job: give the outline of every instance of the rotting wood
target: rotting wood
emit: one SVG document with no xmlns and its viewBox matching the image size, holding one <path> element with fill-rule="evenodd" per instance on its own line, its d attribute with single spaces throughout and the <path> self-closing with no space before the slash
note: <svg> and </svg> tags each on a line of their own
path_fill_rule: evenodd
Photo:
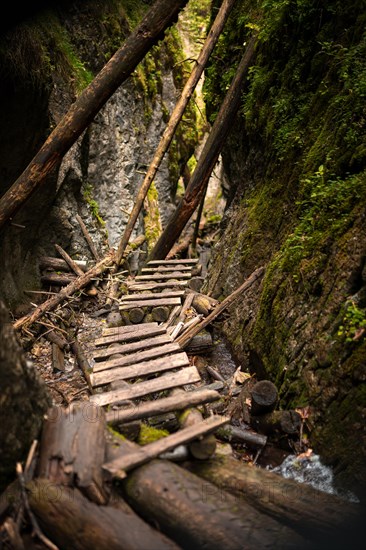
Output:
<svg viewBox="0 0 366 550">
<path fill-rule="evenodd" d="M 86 226 L 81 217 L 78 213 L 75 217 L 77 221 L 78 222 L 84 237 L 94 258 L 97 262 L 99 262 L 101 258 L 98 252 L 97 251 L 92 239 L 88 231 Z"/>
<path fill-rule="evenodd" d="M 180 97 L 173 110 L 153 158 L 148 168 L 143 181 L 134 200 L 134 206 L 131 212 L 119 244 L 116 257 L 117 264 L 119 265 L 135 225 L 151 184 L 154 178 L 174 136 L 176 130 L 191 97 L 200 79 L 206 64 L 221 33 L 227 19 L 233 7 L 235 0 L 224 0 L 210 30 L 192 71 L 183 89 Z"/>
<path fill-rule="evenodd" d="M 91 384 L 90 377 L 91 368 L 89 363 L 80 344 L 75 336 L 70 345 L 71 350 L 75 356 L 79 367 L 82 371 L 90 392 L 93 393 L 93 389 Z"/>
<path fill-rule="evenodd" d="M 141 307 L 137 307 L 136 303 L 132 308 L 128 308 L 128 313 L 126 310 L 124 314 L 122 315 L 127 315 L 128 320 L 133 324 L 137 324 L 142 323 L 145 316 L 145 312 L 143 308 Z"/>
<path fill-rule="evenodd" d="M 139 331 L 143 332 L 147 334 L 152 330 L 158 328 L 158 324 L 155 322 L 149 322 L 151 323 L 146 323 L 142 326 L 130 326 L 108 327 L 103 329 L 102 334 L 103 336 L 116 335 L 114 334 L 123 335 L 128 335 Z"/>
<path fill-rule="evenodd" d="M 210 333 L 204 330 L 192 338 L 185 348 L 185 350 L 189 355 L 193 355 L 205 353 L 212 351 L 214 347 L 213 341 L 212 337 Z M 207 370 L 211 375 L 210 368 L 208 366 Z"/>
<path fill-rule="evenodd" d="M 192 271 L 192 266 L 189 266 L 179 265 L 179 269 L 178 266 L 164 266 L 166 267 L 161 266 L 142 268 L 141 273 L 141 274 L 145 274 L 166 273 L 170 273 L 176 271 L 183 272 L 187 272 L 191 273 Z"/>
<path fill-rule="evenodd" d="M 69 266 L 64 259 L 60 258 L 51 257 L 45 256 L 39 257 L 39 263 L 40 269 L 51 269 L 57 271 L 68 271 L 70 270 Z M 82 270 L 84 273 L 87 269 L 87 262 L 83 260 L 73 260 Z"/>
<path fill-rule="evenodd" d="M 120 422 L 127 422 L 131 420 L 146 418 L 168 412 L 181 410 L 191 406 L 196 406 L 205 403 L 210 403 L 220 399 L 220 395 L 215 390 L 198 390 L 187 392 L 178 396 L 172 395 L 154 401 L 138 403 L 129 409 L 112 411 L 106 412 L 106 418 L 107 422 L 113 425 Z"/>
<path fill-rule="evenodd" d="M 184 195 L 170 219 L 148 258 L 150 260 L 165 258 L 183 230 L 202 198 L 205 188 L 218 159 L 223 146 L 241 102 L 243 84 L 247 76 L 250 67 L 254 59 L 256 37 L 251 37 L 246 45 L 244 54 L 214 123 Z"/>
<path fill-rule="evenodd" d="M 252 427 L 259 432 L 267 435 L 276 434 L 276 433 L 281 434 L 293 435 L 299 433 L 301 425 L 301 418 L 298 412 L 291 410 L 282 410 L 280 411 L 272 411 L 271 413 L 263 414 L 256 416 L 251 416 L 250 422 Z"/>
<path fill-rule="evenodd" d="M 59 371 L 64 372 L 65 370 L 65 359 L 63 351 L 57 344 L 53 343 L 52 346 L 52 367 L 54 371 Z"/>
<path fill-rule="evenodd" d="M 182 306 L 177 306 L 172 309 L 170 314 L 167 320 L 164 324 L 164 325 L 167 329 L 174 324 L 180 313 Z"/>
<path fill-rule="evenodd" d="M 278 392 L 276 387 L 271 381 L 267 380 L 263 380 L 256 383 L 253 387 L 250 392 L 251 396 L 251 415 L 259 415 L 271 412 L 275 409 L 278 401 Z"/>
<path fill-rule="evenodd" d="M 320 534 L 325 537 L 324 541 L 325 545 L 318 548 L 334 547 L 335 538 L 344 530 L 351 538 L 357 531 L 357 526 L 361 527 L 365 511 L 364 507 L 348 502 L 328 493 L 316 489 L 309 484 L 296 482 L 261 468 L 253 467 L 230 457 L 215 457 L 203 463 L 193 462 L 184 464 L 188 469 L 206 480 L 215 484 L 220 491 L 228 491 L 244 501 L 258 512 L 272 517 L 289 525 L 309 539 L 318 538 Z M 308 548 L 314 547 L 310 542 Z M 341 547 L 337 543 L 335 547 Z"/>
<path fill-rule="evenodd" d="M 94 404 L 86 402 L 72 404 L 66 409 L 59 407 L 54 407 L 47 412 L 46 419 L 43 426 L 40 448 L 40 453 L 37 470 L 37 476 L 48 480 L 53 483 L 72 487 L 76 482 L 78 488 L 89 498 L 100 504 L 107 502 L 103 484 L 101 465 L 104 461 L 105 451 L 105 418 L 104 411 Z"/>
<path fill-rule="evenodd" d="M 264 272 L 264 268 L 260 267 L 252 273 L 248 279 L 239 287 L 214 308 L 212 312 L 198 324 L 185 333 L 177 340 L 183 349 L 192 338 L 215 319 L 226 309 L 233 304 L 236 299 L 244 292 L 251 287 L 253 283 L 263 276 Z"/>
<path fill-rule="evenodd" d="M 255 550 L 267 548 L 276 549 L 303 549 L 305 540 L 295 532 L 266 515 L 259 512 L 246 503 L 213 484 L 202 479 L 174 463 L 161 460 L 155 460 L 130 473 L 123 483 L 124 494 L 131 505 L 143 516 L 158 524 L 163 531 L 185 549 L 236 550 L 240 549 Z"/>
<path fill-rule="evenodd" d="M 163 453 L 171 450 L 179 445 L 189 443 L 195 439 L 213 432 L 219 427 L 228 422 L 230 418 L 219 416 L 213 416 L 198 423 L 183 429 L 175 433 L 153 442 L 142 447 L 113 461 L 103 465 L 103 469 L 109 473 L 113 477 L 122 478 L 126 478 L 126 472 L 149 461 Z"/>
<path fill-rule="evenodd" d="M 186 265 L 194 265 L 198 263 L 198 259 L 194 258 L 185 258 L 183 259 L 162 259 L 152 260 L 148 261 L 146 265 L 149 266 L 156 266 L 177 265 L 182 264 L 183 266 Z"/>
<path fill-rule="evenodd" d="M 91 382 L 94 387 L 106 384 L 116 380 L 125 380 L 133 378 L 138 378 L 171 370 L 177 368 L 189 366 L 189 361 L 185 353 L 178 353 L 174 355 L 143 362 L 109 370 L 95 373 L 90 375 Z"/>
<path fill-rule="evenodd" d="M 203 436 L 190 442 L 188 446 L 191 455 L 198 460 L 205 460 L 211 457 L 215 453 L 216 447 L 216 440 L 215 435 L 211 433 Z M 184 429 L 201 423 L 203 419 L 202 413 L 196 407 L 189 406 L 189 408 L 184 409 L 178 416 L 179 425 Z M 185 393 L 184 390 L 178 388 L 172 391 L 172 396 L 181 397 Z"/>
<path fill-rule="evenodd" d="M 157 392 L 177 387 L 195 383 L 200 381 L 200 377 L 196 367 L 187 367 L 176 373 L 170 373 L 151 380 L 134 384 L 129 390 L 120 390 L 108 392 L 100 394 L 96 394 L 90 397 L 90 401 L 99 405 L 102 406 L 115 403 L 127 399 L 133 399 Z"/>
<path fill-rule="evenodd" d="M 157 326 L 153 328 L 149 328 L 144 330 L 138 325 L 136 326 L 132 326 L 127 328 L 136 328 L 136 330 L 129 333 L 122 333 L 118 332 L 107 335 L 95 340 L 94 345 L 97 346 L 102 346 L 120 342 L 131 342 L 137 340 L 142 340 L 151 337 L 165 334 L 166 331 L 164 327 L 160 326 Z"/>
<path fill-rule="evenodd" d="M 263 435 L 257 433 L 250 429 L 246 430 L 230 424 L 220 429 L 217 433 L 217 437 L 225 441 L 237 443 L 243 443 L 250 447 L 250 448 L 261 449 L 266 445 L 267 441 L 267 437 Z"/>
<path fill-rule="evenodd" d="M 162 334 L 162 335 L 154 337 L 150 339 L 138 340 L 140 341 L 124 344 L 117 344 L 111 348 L 104 349 L 95 351 L 92 358 L 96 361 L 104 359 L 114 354 L 132 353 L 139 350 L 143 350 L 148 349 L 152 347 L 158 346 L 172 342 L 171 337 L 167 334 Z"/>
<path fill-rule="evenodd" d="M 169 307 L 162 305 L 161 306 L 157 306 L 152 308 L 151 313 L 152 318 L 156 321 L 160 323 L 164 323 L 168 320 L 170 312 L 170 311 Z"/>
<path fill-rule="evenodd" d="M 137 304 L 136 301 L 127 302 L 129 301 L 124 301 L 122 305 L 119 306 L 120 311 L 126 311 L 132 308 L 137 307 L 145 307 L 168 306 L 173 306 L 180 305 L 181 301 L 179 297 L 173 297 L 167 298 L 154 295 L 154 299 L 139 300 Z"/>
<path fill-rule="evenodd" d="M 65 300 L 74 294 L 77 290 L 81 290 L 83 288 L 95 277 L 102 274 L 112 265 L 114 253 L 110 253 L 100 262 L 94 266 L 82 276 L 78 277 L 73 281 L 61 290 L 58 294 L 54 295 L 40 305 L 32 312 L 16 321 L 13 326 L 16 330 L 21 328 L 25 329 L 44 315 L 44 313 L 51 311 L 54 309 Z"/>
<path fill-rule="evenodd" d="M 188 310 L 191 306 L 195 295 L 194 292 L 189 292 L 186 297 L 182 307 L 181 314 L 180 312 L 179 319 L 180 321 L 184 321 Z"/>
<path fill-rule="evenodd" d="M 77 280 L 76 274 L 68 273 L 45 272 L 41 277 L 41 282 L 45 285 L 66 286 L 72 283 Z"/>
<path fill-rule="evenodd" d="M 44 338 L 53 344 L 55 344 L 62 350 L 66 350 L 69 346 L 68 342 L 67 341 L 62 334 L 60 334 L 55 330 L 47 330 L 46 332 L 42 333 L 42 337 Z"/>
<path fill-rule="evenodd" d="M 110 506 L 99 506 L 85 498 L 78 490 L 60 486 L 43 479 L 37 479 L 27 485 L 31 508 L 38 519 L 44 531 L 61 549 L 88 550 L 92 548 L 100 550 L 133 550 L 145 548 L 151 550 L 179 550 L 178 546 L 162 534 L 143 521 L 127 504 L 118 507 Z"/>
<path fill-rule="evenodd" d="M 73 271 L 77 276 L 81 276 L 85 273 L 67 253 L 62 247 L 57 244 L 54 245 L 57 251 L 64 260 L 68 265 L 72 272 Z"/>
<path fill-rule="evenodd" d="M 171 25 L 176 18 L 181 8 L 186 4 L 188 0 L 156 0 L 140 23 L 94 79 L 79 96 L 47 139 L 39 151 L 16 181 L 0 199 L 0 230 L 40 186 L 44 181 L 46 177 L 60 162 L 65 154 L 92 121 L 101 108 L 131 73 L 151 48 L 161 37 L 164 30 Z M 119 254 L 119 259 L 123 256 Z"/>
<path fill-rule="evenodd" d="M 148 360 L 180 352 L 182 351 L 179 345 L 173 342 L 160 346 L 124 355 L 118 358 L 96 363 L 93 370 L 94 373 L 118 367 L 127 366 Z"/>
</svg>

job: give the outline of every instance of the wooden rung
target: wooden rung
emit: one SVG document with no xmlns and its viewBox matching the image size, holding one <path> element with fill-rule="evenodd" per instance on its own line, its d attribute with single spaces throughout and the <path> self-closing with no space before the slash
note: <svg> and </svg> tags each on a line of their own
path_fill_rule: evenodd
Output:
<svg viewBox="0 0 366 550">
<path fill-rule="evenodd" d="M 157 265 L 167 265 L 171 264 L 174 265 L 178 264 L 187 265 L 193 265 L 198 263 L 198 259 L 172 259 L 170 260 L 152 260 L 147 263 L 148 266 Z"/>
<path fill-rule="evenodd" d="M 141 330 L 144 329 L 144 330 L 156 328 L 159 324 L 156 322 L 152 322 L 150 323 L 144 323 L 143 326 L 138 325 L 128 326 L 115 327 L 105 328 L 102 333 L 103 337 L 104 335 L 119 334 L 128 334 L 137 330 Z"/>
<path fill-rule="evenodd" d="M 150 282 L 152 283 L 126 283 L 130 291 L 135 291 L 156 290 L 160 290 L 165 288 L 184 287 L 188 286 L 188 279 L 183 281 L 175 281 L 160 283 Z"/>
<path fill-rule="evenodd" d="M 177 272 L 173 272 L 170 274 L 160 274 L 158 273 L 150 275 L 139 275 L 135 277 L 135 281 L 157 281 L 161 280 L 178 279 L 190 279 L 192 274 L 182 273 L 178 271 Z"/>
<path fill-rule="evenodd" d="M 165 344 L 172 342 L 171 337 L 167 334 L 162 334 L 161 336 L 157 336 L 149 339 L 140 340 L 136 342 L 124 344 L 116 344 L 112 349 L 108 349 L 110 348 L 98 350 L 96 351 L 93 357 L 94 360 L 99 361 L 117 353 L 120 354 L 132 353 L 139 350 L 147 349 Z"/>
<path fill-rule="evenodd" d="M 163 438 L 141 447 L 135 451 L 124 455 L 110 462 L 103 465 L 103 469 L 109 472 L 114 477 L 122 478 L 126 477 L 126 472 L 151 460 L 157 457 L 163 453 L 167 452 L 182 444 L 186 444 L 202 436 L 213 432 L 220 427 L 230 422 L 230 417 L 212 416 L 202 421 Z"/>
<path fill-rule="evenodd" d="M 171 356 L 168 356 L 152 360 L 118 368 L 111 369 L 90 375 L 90 380 L 93 387 L 99 386 L 105 384 L 118 380 L 124 380 L 141 377 L 182 367 L 185 367 L 189 365 L 189 361 L 186 353 L 182 352 Z"/>
<path fill-rule="evenodd" d="M 135 420 L 146 418 L 199 405 L 219 400 L 221 397 L 217 391 L 209 390 L 194 390 L 196 391 L 185 392 L 184 395 L 175 395 L 143 403 L 136 404 L 136 405 L 127 409 L 113 410 L 106 413 L 106 419 L 109 424 L 121 424 Z"/>
<path fill-rule="evenodd" d="M 145 339 L 151 337 L 160 335 L 166 333 L 165 329 L 161 326 L 157 326 L 157 327 L 145 330 L 142 328 L 134 331 L 127 334 L 123 334 L 118 333 L 107 335 L 94 341 L 94 346 L 101 346 L 108 345 L 113 343 L 122 342 L 131 342 L 137 340 Z M 139 327 L 142 325 L 135 325 Z"/>
<path fill-rule="evenodd" d="M 182 351 L 179 345 L 175 343 L 171 343 L 164 345 L 150 349 L 136 352 L 131 354 L 126 355 L 120 358 L 113 359 L 104 362 L 96 363 L 93 369 L 93 373 L 118 367 L 126 366 L 166 355 Z"/>
<path fill-rule="evenodd" d="M 119 306 L 120 311 L 126 311 L 133 308 L 140 307 L 149 307 L 168 306 L 168 307 L 172 306 L 181 305 L 181 299 L 177 297 L 169 298 L 155 298 L 153 299 L 142 300 L 137 303 L 134 301 L 129 302 L 125 302 Z"/>
<path fill-rule="evenodd" d="M 90 401 L 100 406 L 102 406 L 140 397 L 153 393 L 177 387 L 195 383 L 200 381 L 200 376 L 195 366 L 185 368 L 178 372 L 165 375 L 146 381 L 131 385 L 131 388 L 116 390 L 100 394 L 95 394 L 90 397 Z"/>
<path fill-rule="evenodd" d="M 178 268 L 177 266 L 172 265 L 166 267 L 158 266 L 147 268 L 143 268 L 141 271 L 142 274 L 147 273 L 168 273 L 176 271 L 181 272 L 187 272 L 191 273 L 192 271 L 192 266 L 183 266 L 183 265 Z"/>
<path fill-rule="evenodd" d="M 185 290 L 179 290 L 177 291 L 167 291 L 160 293 L 152 293 L 152 292 L 140 294 L 128 294 L 121 297 L 120 302 L 122 305 L 126 300 L 127 302 L 134 301 L 138 301 L 153 298 L 151 299 L 162 298 L 168 298 L 179 297 L 181 298 L 185 296 Z"/>
</svg>

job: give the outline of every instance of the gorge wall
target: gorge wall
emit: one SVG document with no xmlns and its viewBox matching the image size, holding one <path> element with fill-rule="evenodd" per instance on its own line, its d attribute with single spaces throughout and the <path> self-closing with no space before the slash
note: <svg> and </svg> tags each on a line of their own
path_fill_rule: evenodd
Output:
<svg viewBox="0 0 366 550">
<path fill-rule="evenodd" d="M 254 29 L 260 34 L 256 62 L 251 69 L 240 112 L 223 154 L 224 165 L 230 181 L 229 205 L 222 223 L 221 237 L 216 246 L 206 290 L 218 298 L 228 294 L 261 264 L 267 268 L 261 283 L 233 307 L 223 329 L 239 362 L 260 378 L 270 378 L 279 386 L 282 407 L 311 407 L 309 426 L 312 445 L 325 461 L 332 463 L 339 483 L 350 488 L 364 498 L 366 483 L 366 263 L 366 238 L 364 229 L 366 218 L 366 147 L 365 130 L 366 60 L 365 11 L 361 0 L 348 3 L 280 0 L 252 1 L 240 0 L 212 64 L 206 74 L 206 99 L 213 118 L 233 73 L 246 35 Z"/>
</svg>

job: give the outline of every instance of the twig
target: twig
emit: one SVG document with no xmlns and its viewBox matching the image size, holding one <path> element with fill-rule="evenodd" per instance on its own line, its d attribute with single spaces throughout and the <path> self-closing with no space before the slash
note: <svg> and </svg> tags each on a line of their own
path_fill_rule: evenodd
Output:
<svg viewBox="0 0 366 550">
<path fill-rule="evenodd" d="M 16 467 L 16 471 L 20 486 L 22 499 L 23 501 L 24 507 L 32 524 L 33 536 L 37 536 L 42 543 L 51 550 L 59 550 L 57 546 L 52 543 L 42 532 L 40 528 L 37 520 L 30 507 L 28 497 L 26 491 L 25 485 L 25 481 L 21 464 L 17 463 Z"/>
<path fill-rule="evenodd" d="M 30 468 L 38 445 L 38 441 L 36 438 L 32 443 L 29 451 L 25 465 L 24 472 L 24 476 L 27 481 L 30 481 L 29 476 Z"/>
<path fill-rule="evenodd" d="M 77 220 L 80 226 L 81 230 L 93 256 L 96 261 L 100 261 L 100 256 L 97 251 L 88 231 L 82 219 L 78 213 L 76 216 L 76 220 Z"/>
</svg>

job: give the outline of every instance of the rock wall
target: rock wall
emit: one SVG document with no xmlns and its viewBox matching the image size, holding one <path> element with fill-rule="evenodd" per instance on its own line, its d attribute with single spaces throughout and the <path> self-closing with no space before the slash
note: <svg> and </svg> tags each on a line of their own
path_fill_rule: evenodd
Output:
<svg viewBox="0 0 366 550">
<path fill-rule="evenodd" d="M 175 29 L 168 33 L 165 41 L 156 46 L 108 102 L 78 141 L 67 154 L 58 170 L 54 172 L 13 220 L 16 225 L 11 225 L 0 235 L 0 253 L 4 263 L 0 283 L 0 294 L 12 310 L 28 301 L 23 289 L 35 290 L 40 286 L 37 257 L 41 254 L 55 255 L 54 244 L 58 243 L 75 258 L 91 258 L 75 216 L 78 212 L 85 222 L 100 252 L 116 246 L 133 204 L 133 198 L 157 146 L 187 70 L 178 33 Z M 42 13 L 10 30 L 2 37 L 0 48 L 0 69 L 3 76 L 0 92 L 2 96 L 1 109 L 6 123 L 0 129 L 0 171 L 2 175 L 0 190 L 1 194 L 13 183 L 76 97 L 121 44 L 150 3 L 140 0 L 131 5 L 123 0 L 75 1 Z M 185 125 L 164 161 L 155 180 L 161 222 L 165 223 L 174 206 L 175 194 L 180 174 L 197 144 L 196 113 L 192 107 L 186 115 Z M 143 232 L 149 211 L 142 213 L 133 236 Z"/>
<path fill-rule="evenodd" d="M 279 386 L 282 407 L 312 407 L 308 426 L 311 443 L 326 461 L 333 464 L 339 483 L 365 498 L 366 489 L 366 373 L 365 368 L 366 346 L 366 241 L 364 232 L 366 197 L 365 115 L 366 65 L 365 13 L 361 2 L 344 5 L 331 1 L 321 5 L 311 1 L 300 2 L 249 2 L 241 0 L 217 55 L 206 76 L 206 97 L 213 117 L 234 70 L 243 41 L 252 28 L 260 33 L 256 62 L 251 70 L 240 113 L 223 155 L 225 168 L 230 180 L 229 205 L 223 220 L 221 237 L 215 248 L 207 289 L 216 297 L 227 295 L 261 264 L 266 267 L 265 279 L 234 305 L 223 329 L 241 365 L 261 378 L 270 377 Z"/>
</svg>

